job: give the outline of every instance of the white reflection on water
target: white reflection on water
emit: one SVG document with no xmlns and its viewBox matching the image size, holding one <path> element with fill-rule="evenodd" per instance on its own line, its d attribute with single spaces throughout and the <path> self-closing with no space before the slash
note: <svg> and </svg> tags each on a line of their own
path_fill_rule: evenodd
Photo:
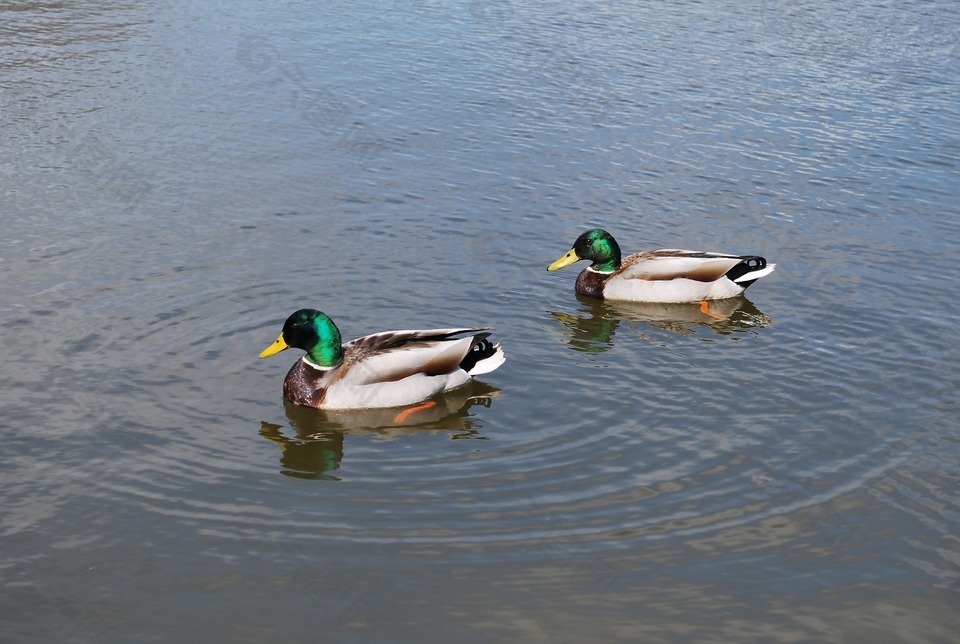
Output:
<svg viewBox="0 0 960 644">
<path fill-rule="evenodd" d="M 289 437 L 282 426 L 262 421 L 260 435 L 278 445 L 281 450 L 282 474 L 295 477 L 340 480 L 331 473 L 339 467 L 344 455 L 346 437 L 352 433 L 385 440 L 393 440 L 425 431 L 437 431 L 449 434 L 451 439 L 482 439 L 482 422 L 470 408 L 476 405 L 488 408 L 501 390 L 479 382 L 473 383 L 432 400 L 433 406 L 408 415 L 397 409 L 349 410 L 319 410 L 301 407 L 284 400 L 284 409 L 295 434 Z"/>
<path fill-rule="evenodd" d="M 639 322 L 660 330 L 687 336 L 696 334 L 699 329 L 707 329 L 719 335 L 727 335 L 749 331 L 772 324 L 771 318 L 757 309 L 755 305 L 744 297 L 732 298 L 709 303 L 712 315 L 702 311 L 699 304 L 663 304 L 599 301 L 577 295 L 582 306 L 577 312 L 551 311 L 551 315 L 561 327 L 558 331 L 562 333 L 571 349 L 593 353 L 603 352 L 612 346 L 616 332 L 622 323 Z"/>
</svg>

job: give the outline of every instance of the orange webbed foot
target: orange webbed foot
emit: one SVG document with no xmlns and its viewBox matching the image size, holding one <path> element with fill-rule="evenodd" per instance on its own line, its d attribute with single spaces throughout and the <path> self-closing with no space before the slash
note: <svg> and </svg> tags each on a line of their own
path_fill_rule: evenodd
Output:
<svg viewBox="0 0 960 644">
<path fill-rule="evenodd" d="M 396 424 L 400 424 L 407 420 L 411 416 L 417 413 L 417 412 L 432 408 L 438 404 L 434 401 L 427 401 L 423 403 L 403 410 L 395 416 L 394 421 Z"/>
<path fill-rule="evenodd" d="M 722 320 L 728 319 L 728 317 L 722 314 L 718 313 L 714 311 L 709 308 L 709 304 L 707 300 L 701 300 L 700 305 L 700 312 L 706 315 L 715 319 Z"/>
</svg>

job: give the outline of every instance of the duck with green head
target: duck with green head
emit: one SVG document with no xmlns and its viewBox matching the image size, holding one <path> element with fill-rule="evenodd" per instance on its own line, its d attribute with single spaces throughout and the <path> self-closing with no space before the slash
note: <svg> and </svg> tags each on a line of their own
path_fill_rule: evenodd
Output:
<svg viewBox="0 0 960 644">
<path fill-rule="evenodd" d="M 581 295 L 600 299 L 641 302 L 670 303 L 701 302 L 738 296 L 756 280 L 773 272 L 776 264 L 768 264 L 765 258 L 755 255 L 733 255 L 724 253 L 673 249 L 652 250 L 621 257 L 620 247 L 611 234 L 601 229 L 593 229 L 583 233 L 578 237 L 570 251 L 549 266 L 548 271 L 554 271 L 569 266 L 581 260 L 588 260 L 592 263 L 580 272 L 575 285 L 575 292 Z"/>
<path fill-rule="evenodd" d="M 358 409 L 402 406 L 424 401 L 438 394 L 467 384 L 473 376 L 493 371 L 506 360 L 500 345 L 490 343 L 488 327 L 390 331 L 363 336 L 342 345 L 339 330 L 329 316 L 315 309 L 301 309 L 289 316 L 277 340 L 259 354 L 263 359 L 292 347 L 307 352 L 290 369 L 284 381 L 283 392 L 286 399 L 298 405 L 323 409 Z"/>
</svg>

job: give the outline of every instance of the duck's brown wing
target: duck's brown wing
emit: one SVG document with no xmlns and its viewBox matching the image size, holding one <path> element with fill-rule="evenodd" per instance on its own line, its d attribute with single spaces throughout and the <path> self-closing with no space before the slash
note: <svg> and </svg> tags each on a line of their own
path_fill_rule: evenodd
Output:
<svg viewBox="0 0 960 644">
<path fill-rule="evenodd" d="M 621 268 L 615 275 L 622 279 L 636 279 L 654 281 L 663 281 L 683 278 L 703 282 L 712 282 L 717 280 L 742 261 L 743 257 L 719 253 L 673 249 L 662 249 L 630 255 L 623 260 Z"/>
<path fill-rule="evenodd" d="M 433 375 L 451 373 L 456 370 L 478 340 L 487 336 L 489 327 L 472 328 L 388 331 L 357 338 L 343 345 L 345 350 L 344 361 L 337 373 L 337 380 L 347 379 L 356 384 L 396 381 L 418 373 Z"/>
</svg>

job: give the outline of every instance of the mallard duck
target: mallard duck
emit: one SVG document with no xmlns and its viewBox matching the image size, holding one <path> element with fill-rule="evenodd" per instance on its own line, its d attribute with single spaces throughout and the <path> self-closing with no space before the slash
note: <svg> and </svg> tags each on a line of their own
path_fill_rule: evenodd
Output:
<svg viewBox="0 0 960 644">
<path fill-rule="evenodd" d="M 494 371 L 506 358 L 500 346 L 489 341 L 488 327 L 389 331 L 364 336 L 341 345 L 341 333 L 328 315 L 314 309 L 300 309 L 288 317 L 277 340 L 260 353 L 260 358 L 269 357 L 293 346 L 307 352 L 290 369 L 283 383 L 284 398 L 298 405 L 323 409 L 359 409 L 404 406 L 424 401 L 435 395 L 467 384 L 473 376 Z"/>
<path fill-rule="evenodd" d="M 701 309 L 708 312 L 705 301 L 729 298 L 739 295 L 751 284 L 775 270 L 775 264 L 768 264 L 765 258 L 758 256 L 740 256 L 721 253 L 673 249 L 652 250 L 630 255 L 621 260 L 621 251 L 615 239 L 605 230 L 595 229 L 584 232 L 578 237 L 571 250 L 548 267 L 548 271 L 555 271 L 584 259 L 593 262 L 578 275 L 575 287 L 576 293 L 590 297 L 609 300 L 667 303 L 701 302 Z"/>
</svg>

